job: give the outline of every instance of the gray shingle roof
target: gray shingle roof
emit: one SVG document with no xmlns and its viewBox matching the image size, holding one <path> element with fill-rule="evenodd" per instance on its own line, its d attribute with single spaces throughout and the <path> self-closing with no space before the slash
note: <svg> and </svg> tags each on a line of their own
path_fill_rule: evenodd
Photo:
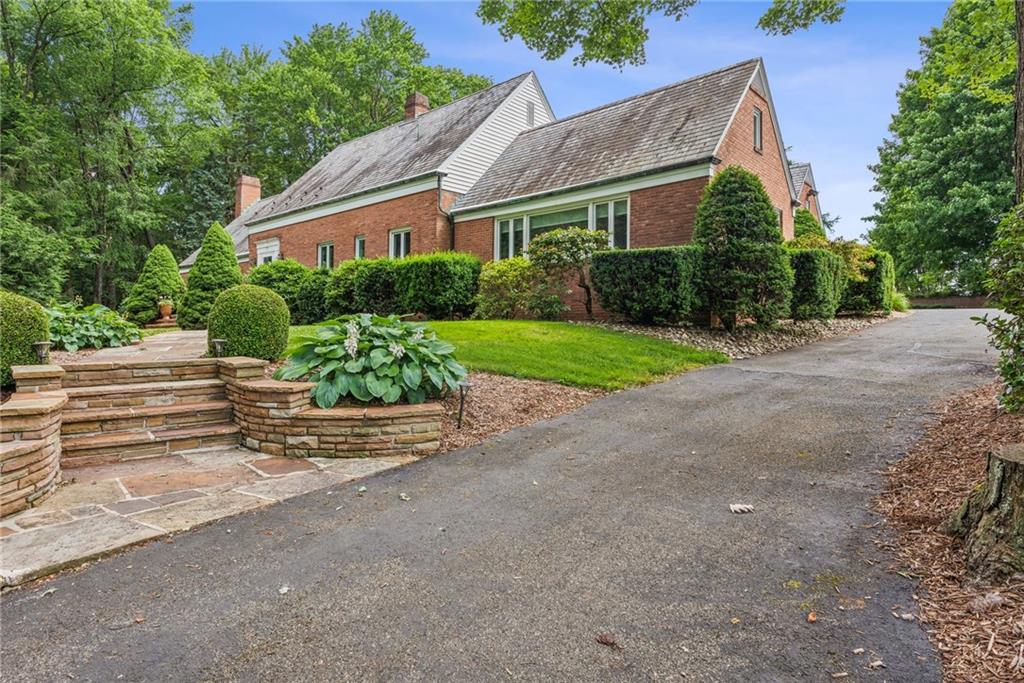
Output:
<svg viewBox="0 0 1024 683">
<path fill-rule="evenodd" d="M 530 74 L 526 73 L 514 78 L 432 110 L 412 120 L 400 122 L 361 137 L 342 143 L 271 201 L 264 204 L 248 222 L 258 222 L 265 219 L 424 175 L 437 170 L 448 158 Z"/>
<path fill-rule="evenodd" d="M 256 201 L 248 207 L 225 227 L 234 242 L 236 254 L 248 254 L 248 228 L 246 223 L 265 205 L 276 197 L 272 196 Z M 194 264 L 198 251 L 198 249 L 179 263 L 179 268 L 189 268 Z"/>
<path fill-rule="evenodd" d="M 599 182 L 711 158 L 759 62 L 753 59 L 522 132 L 474 186 L 456 202 L 455 211 L 497 203 L 520 197 Z"/>
<path fill-rule="evenodd" d="M 809 163 L 797 163 L 795 162 L 790 165 L 790 174 L 795 188 L 798 195 L 802 187 L 810 172 L 811 167 Z"/>
</svg>

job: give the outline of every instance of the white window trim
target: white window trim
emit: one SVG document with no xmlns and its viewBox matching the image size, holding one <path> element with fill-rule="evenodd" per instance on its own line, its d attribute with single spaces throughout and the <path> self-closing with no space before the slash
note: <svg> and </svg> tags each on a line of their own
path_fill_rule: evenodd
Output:
<svg viewBox="0 0 1024 683">
<path fill-rule="evenodd" d="M 404 254 L 399 256 L 394 253 L 394 236 L 400 234 L 411 233 L 412 229 L 411 227 L 404 227 L 390 230 L 389 235 L 388 242 L 389 258 L 403 258 L 411 253 L 411 234 L 410 237 L 410 242 L 408 251 Z"/>
<path fill-rule="evenodd" d="M 263 259 L 269 254 L 271 262 L 272 261 L 281 259 L 280 250 L 280 238 L 270 238 L 256 241 L 256 255 L 257 265 L 261 265 L 267 262 Z"/>
<path fill-rule="evenodd" d="M 593 201 L 568 203 L 563 205 L 551 206 L 532 212 L 537 215 L 587 207 L 588 222 L 587 229 L 596 231 L 596 206 L 602 204 L 609 204 L 609 223 L 608 238 L 609 248 L 614 246 L 614 232 L 612 228 L 614 217 L 614 209 L 613 204 L 620 201 L 626 201 L 626 249 L 631 248 L 631 204 L 630 195 L 623 195 L 619 194 L 601 198 Z M 527 255 L 527 248 L 530 241 L 530 214 L 523 213 L 495 217 L 493 223 L 493 260 L 511 258 L 514 251 L 512 240 L 514 233 L 514 226 L 510 225 L 509 254 L 503 255 L 499 254 L 500 244 L 500 222 L 523 219 L 523 242 L 521 251 L 522 255 Z"/>
<path fill-rule="evenodd" d="M 353 246 L 353 259 L 360 259 L 365 258 L 365 234 L 361 234 L 354 237 Z M 358 247 L 361 240 L 362 241 L 363 247 L 363 254 L 360 256 Z"/>
<path fill-rule="evenodd" d="M 763 111 L 758 107 L 754 107 L 753 121 L 755 124 L 753 146 L 754 150 L 758 152 L 763 152 Z"/>
<path fill-rule="evenodd" d="M 317 267 L 322 268 L 324 267 L 333 268 L 333 263 L 325 263 L 322 258 L 323 253 L 322 248 L 325 247 L 331 247 L 332 257 L 334 256 L 334 241 L 317 243 Z"/>
</svg>

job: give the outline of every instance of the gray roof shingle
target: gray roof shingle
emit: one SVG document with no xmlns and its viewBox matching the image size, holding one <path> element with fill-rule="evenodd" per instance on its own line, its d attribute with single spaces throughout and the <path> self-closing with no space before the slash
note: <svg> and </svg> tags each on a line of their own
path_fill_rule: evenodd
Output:
<svg viewBox="0 0 1024 683">
<path fill-rule="evenodd" d="M 798 195 L 805 181 L 808 177 L 811 167 L 809 163 L 801 163 L 793 162 L 789 168 L 794 187 Z"/>
<path fill-rule="evenodd" d="M 455 203 L 456 211 L 633 175 L 710 158 L 761 60 L 752 59 L 522 132 L 472 188 Z"/>
<path fill-rule="evenodd" d="M 521 83 L 530 76 L 528 72 L 423 114 L 416 119 L 400 122 L 361 137 L 342 143 L 271 201 L 264 204 L 247 222 L 252 223 L 424 175 L 437 170 L 448 158 Z"/>
<path fill-rule="evenodd" d="M 242 211 L 240 215 L 230 222 L 225 228 L 233 240 L 236 254 L 248 253 L 248 236 L 249 232 L 246 223 L 267 203 L 273 200 L 276 196 L 271 196 L 257 201 Z M 198 249 L 179 263 L 179 268 L 190 268 L 194 263 L 198 253 Z"/>
</svg>

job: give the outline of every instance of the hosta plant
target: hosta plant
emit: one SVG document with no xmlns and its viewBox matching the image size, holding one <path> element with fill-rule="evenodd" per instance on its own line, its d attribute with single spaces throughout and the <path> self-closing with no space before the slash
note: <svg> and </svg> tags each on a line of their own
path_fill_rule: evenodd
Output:
<svg viewBox="0 0 1024 683">
<path fill-rule="evenodd" d="M 364 313 L 343 317 L 316 327 L 313 333 L 295 338 L 286 352 L 286 363 L 274 375 L 281 380 L 306 380 L 314 382 L 313 399 L 320 408 L 330 408 L 346 397 L 362 402 L 380 401 L 387 404 L 403 402 L 417 404 L 457 388 L 467 370 L 454 359 L 454 345 L 437 338 L 435 333 L 423 325 L 401 321 L 397 316 L 381 317 Z"/>
<path fill-rule="evenodd" d="M 139 340 L 140 334 L 138 327 L 124 319 L 114 311 L 99 304 L 95 304 L 80 308 L 74 303 L 59 303 L 46 310 L 49 320 L 50 340 L 56 349 L 62 349 L 73 352 L 81 348 L 95 348 L 120 347 Z"/>
</svg>

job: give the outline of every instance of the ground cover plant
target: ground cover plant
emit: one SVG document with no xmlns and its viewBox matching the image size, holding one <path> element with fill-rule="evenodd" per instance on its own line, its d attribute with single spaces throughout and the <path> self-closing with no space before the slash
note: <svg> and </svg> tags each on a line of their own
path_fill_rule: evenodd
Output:
<svg viewBox="0 0 1024 683">
<path fill-rule="evenodd" d="M 98 349 L 124 346 L 140 340 L 140 332 L 137 326 L 126 320 L 112 310 L 100 304 L 94 304 L 83 307 L 71 302 L 53 305 L 45 310 L 48 317 L 49 335 L 55 349 L 73 352 L 83 348 L 93 348 Z"/>
<path fill-rule="evenodd" d="M 321 325 L 294 328 L 284 364 L 274 376 L 283 380 L 307 380 L 315 383 L 313 399 L 320 408 L 330 408 L 347 397 L 359 402 L 380 401 L 387 404 L 402 402 L 418 404 L 456 389 L 466 375 L 466 369 L 454 358 L 455 346 L 439 338 L 435 332 L 421 324 L 402 321 L 398 316 L 350 315 Z"/>
</svg>

